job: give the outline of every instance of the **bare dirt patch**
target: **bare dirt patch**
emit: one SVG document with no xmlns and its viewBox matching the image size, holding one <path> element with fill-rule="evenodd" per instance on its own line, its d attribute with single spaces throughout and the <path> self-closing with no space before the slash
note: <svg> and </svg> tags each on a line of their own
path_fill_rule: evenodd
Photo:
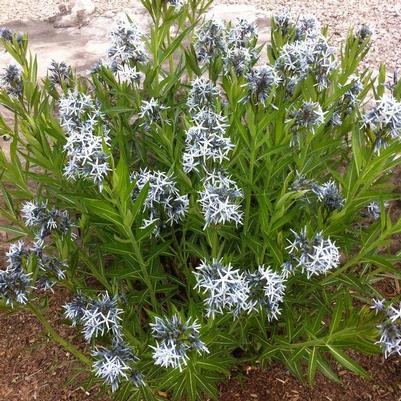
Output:
<svg viewBox="0 0 401 401">
<path fill-rule="evenodd" d="M 110 397 L 100 396 L 98 387 L 87 389 L 82 384 L 86 377 L 82 372 L 82 367 L 70 354 L 47 338 L 40 325 L 33 316 L 27 313 L 6 314 L 0 313 L 0 401 L 95 401 L 111 401 Z M 365 380 L 342 369 L 336 370 L 343 383 L 339 384 L 331 382 L 319 374 L 313 387 L 300 383 L 280 364 L 275 364 L 265 370 L 244 366 L 243 370 L 233 371 L 232 378 L 221 385 L 219 401 L 226 401 L 401 401 L 401 358 L 394 357 L 386 361 L 380 356 L 371 357 L 352 354 L 371 376 L 371 380 Z M 59 289 L 52 298 L 49 313 L 52 323 L 60 333 L 82 347 L 82 343 L 77 331 L 65 325 L 61 316 L 61 306 L 67 297 L 66 292 Z"/>
<path fill-rule="evenodd" d="M 390 359 L 384 363 L 382 357 L 368 357 L 359 355 L 355 357 L 371 376 L 371 380 L 364 380 L 344 370 L 336 370 L 342 381 L 341 385 L 331 382 L 321 375 L 317 376 L 316 381 L 313 387 L 301 384 L 287 371 L 279 363 L 266 370 L 251 370 L 248 375 L 244 374 L 237 376 L 235 380 L 231 380 L 226 384 L 222 386 L 220 401 L 353 401 L 401 401 L 401 386 L 400 382 L 401 368 L 399 358 Z"/>
<path fill-rule="evenodd" d="M 11 314 L 0 312 L 0 400 L 5 401 L 89 401 L 95 400 L 102 401 L 109 401 L 109 398 L 97 397 L 98 388 L 86 389 L 82 386 L 86 376 L 83 372 L 83 367 L 76 361 L 74 357 L 49 339 L 36 318 L 28 313 L 19 312 Z M 49 312 L 50 319 L 61 335 L 70 340 L 74 339 L 75 343 L 80 340 L 75 338 L 76 331 L 63 324 L 60 312 L 63 301 L 66 297 L 65 291 L 57 288 L 56 295 L 52 297 Z"/>
</svg>

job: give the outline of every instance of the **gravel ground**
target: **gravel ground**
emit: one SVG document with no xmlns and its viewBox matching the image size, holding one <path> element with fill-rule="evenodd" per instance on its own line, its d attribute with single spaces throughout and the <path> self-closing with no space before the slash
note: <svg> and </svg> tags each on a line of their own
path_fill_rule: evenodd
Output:
<svg viewBox="0 0 401 401">
<path fill-rule="evenodd" d="M 0 0 L 0 23 L 5 23 L 10 21 L 30 19 L 37 20 L 45 20 L 55 16 L 59 13 L 60 7 L 68 6 L 76 1 L 74 0 Z M 102 13 L 111 10 L 119 9 L 120 10 L 133 4 L 139 3 L 139 0 L 93 0 L 97 10 L 97 13 Z"/>
<path fill-rule="evenodd" d="M 376 33 L 373 47 L 367 61 L 374 69 L 381 63 L 385 63 L 391 71 L 400 66 L 401 62 L 401 0 L 395 0 L 301 0 L 215 0 L 214 4 L 241 4 L 255 7 L 267 16 L 289 8 L 295 16 L 301 13 L 313 14 L 324 24 L 329 25 L 331 34 L 335 43 L 344 38 L 349 27 L 365 24 L 372 26 Z M 33 19 L 47 19 L 58 14 L 60 6 L 69 4 L 72 0 L 0 0 L 0 23 L 5 23 L 12 20 Z M 113 11 L 121 11 L 138 8 L 139 0 L 94 0 L 97 10 L 97 15 Z"/>
<path fill-rule="evenodd" d="M 254 0 L 248 2 L 257 5 L 270 13 L 275 13 L 285 8 L 290 9 L 295 16 L 301 13 L 315 15 L 323 24 L 327 24 L 334 39 L 343 39 L 350 27 L 366 24 L 374 28 L 375 33 L 375 37 L 371 51 L 368 59 L 369 63 L 372 67 L 376 67 L 381 63 L 385 63 L 391 71 L 401 66 L 401 0 L 395 0 L 305 0 Z"/>
<path fill-rule="evenodd" d="M 14 20 L 29 19 L 45 19 L 55 15 L 59 12 L 59 6 L 66 3 L 64 0 L 0 0 L 0 22 L 3 23 Z"/>
</svg>

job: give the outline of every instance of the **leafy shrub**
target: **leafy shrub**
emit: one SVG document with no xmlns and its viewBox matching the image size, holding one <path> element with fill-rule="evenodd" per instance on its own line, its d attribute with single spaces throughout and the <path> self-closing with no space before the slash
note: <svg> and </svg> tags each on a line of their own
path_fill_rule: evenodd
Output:
<svg viewBox="0 0 401 401">
<path fill-rule="evenodd" d="M 9 137 L 9 155 L 3 148 L 0 159 L 4 205 L 2 213 L 11 224 L 1 227 L 14 238 L 7 255 L 8 264 L 0 276 L 0 292 L 5 305 L 34 312 L 51 336 L 94 371 L 94 376 L 110 385 L 118 400 L 158 399 L 158 391 L 168 391 L 173 399 L 200 400 L 204 393 L 217 398 L 216 384 L 236 365 L 246 362 L 267 365 L 276 359 L 284 362 L 295 376 L 313 381 L 317 370 L 336 381 L 333 361 L 358 374 L 367 374 L 345 351 L 351 349 L 374 354 L 383 346 L 387 355 L 400 351 L 400 309 L 381 299 L 379 282 L 390 277 L 398 278 L 397 257 L 390 254 L 389 241 L 401 228 L 392 201 L 400 197 L 393 192 L 392 177 L 401 159 L 401 83 L 386 83 L 386 71 L 382 66 L 377 77 L 360 65 L 370 46 L 371 32 L 366 26 L 350 34 L 339 52 L 329 44 L 328 34 L 313 17 L 303 16 L 295 20 L 287 13 L 273 17 L 270 44 L 258 44 L 256 26 L 241 19 L 227 25 L 203 18 L 209 2 L 142 0 L 152 21 L 149 35 L 143 35 L 129 18 L 118 21 L 110 36 L 108 55 L 85 77 L 78 77 L 67 64 L 53 62 L 44 81 L 38 80 L 36 59 L 27 52 L 27 36 L 1 30 L 2 44 L 18 65 L 4 70 L 0 102 L 7 111 L 0 121 L 2 135 Z M 57 292 L 61 285 L 70 290 L 71 298 L 64 307 L 66 321 L 81 330 L 89 347 L 82 353 L 52 328 L 44 316 L 49 290 Z"/>
</svg>

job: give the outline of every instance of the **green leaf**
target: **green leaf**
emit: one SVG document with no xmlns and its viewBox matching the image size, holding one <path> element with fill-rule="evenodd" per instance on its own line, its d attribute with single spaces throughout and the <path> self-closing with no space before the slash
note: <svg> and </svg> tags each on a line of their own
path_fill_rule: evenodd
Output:
<svg viewBox="0 0 401 401">
<path fill-rule="evenodd" d="M 90 211 L 94 215 L 102 218 L 118 226 L 123 226 L 120 214 L 108 203 L 104 201 L 95 199 L 85 198 L 84 197 L 83 202 L 87 207 Z"/>
<path fill-rule="evenodd" d="M 16 237 L 20 238 L 28 235 L 28 233 L 19 227 L 9 226 L 0 225 L 0 230 L 2 230 L 5 232 L 15 235 L 15 237 Z"/>
<path fill-rule="evenodd" d="M 329 365 L 323 358 L 319 353 L 316 357 L 316 360 L 318 368 L 327 378 L 337 383 L 340 383 L 341 381 Z"/>
<path fill-rule="evenodd" d="M 132 216 L 132 220 L 135 221 L 140 213 L 142 213 L 143 209 L 143 206 L 146 200 L 149 189 L 149 183 L 146 183 L 137 196 L 131 207 Z"/>
<path fill-rule="evenodd" d="M 369 377 L 368 373 L 355 361 L 348 356 L 339 349 L 335 347 L 330 345 L 326 345 L 326 346 L 330 352 L 340 365 L 351 371 L 356 374 L 362 377 L 367 378 Z"/>
<path fill-rule="evenodd" d="M 362 169 L 364 165 L 364 158 L 362 148 L 362 136 L 360 130 L 357 128 L 353 130 L 352 137 L 352 143 L 353 157 L 355 165 L 357 176 L 359 176 Z"/>
<path fill-rule="evenodd" d="M 344 305 L 343 301 L 341 297 L 337 297 L 336 302 L 336 304 L 333 315 L 331 319 L 330 325 L 329 336 L 333 335 L 337 329 L 341 321 L 344 309 Z"/>
<path fill-rule="evenodd" d="M 318 354 L 317 347 L 312 347 L 312 349 L 309 355 L 308 366 L 307 372 L 308 382 L 311 386 L 314 381 L 315 376 L 317 367 L 317 362 Z"/>
</svg>

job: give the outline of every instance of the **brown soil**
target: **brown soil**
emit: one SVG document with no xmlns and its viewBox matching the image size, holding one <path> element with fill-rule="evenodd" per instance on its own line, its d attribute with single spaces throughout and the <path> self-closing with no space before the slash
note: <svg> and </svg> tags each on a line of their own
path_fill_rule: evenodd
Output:
<svg viewBox="0 0 401 401">
<path fill-rule="evenodd" d="M 0 313 L 0 401 L 7 401 L 112 401 L 109 397 L 100 397 L 98 387 L 87 388 L 85 384 L 86 375 L 82 372 L 82 367 L 70 354 L 47 338 L 40 325 L 31 314 L 18 312 L 13 314 Z M 314 387 L 299 383 L 281 364 L 275 364 L 264 370 L 247 366 L 240 370 L 233 372 L 232 378 L 223 384 L 220 391 L 219 401 L 401 401 L 401 360 L 397 357 L 384 361 L 381 356 L 372 357 L 353 355 L 371 376 L 371 380 L 364 380 L 342 369 L 337 369 L 337 373 L 342 381 L 341 385 L 331 382 L 322 376 L 317 376 Z M 55 295 L 50 298 L 49 316 L 60 334 L 79 345 L 79 336 L 75 338 L 76 331 L 65 325 L 61 316 L 61 306 L 65 301 L 67 293 L 58 288 Z"/>
<path fill-rule="evenodd" d="M 352 401 L 401 401 L 401 364 L 398 357 L 384 362 L 381 356 L 370 357 L 357 355 L 355 357 L 371 376 L 371 380 L 365 380 L 344 370 L 338 369 L 337 373 L 342 381 L 341 385 L 334 383 L 319 375 L 313 387 L 300 384 L 282 365 L 276 364 L 265 370 L 253 369 L 249 370 L 249 374 L 243 374 L 230 381 L 222 386 L 220 401 Z"/>
<path fill-rule="evenodd" d="M 18 312 L 12 314 L 0 313 L 0 401 L 91 401 L 95 400 L 102 401 L 110 401 L 110 399 L 97 397 L 98 388 L 85 389 L 83 385 L 86 378 L 81 366 L 74 357 L 49 339 L 43 331 L 41 326 L 34 316 L 27 313 Z M 56 295 L 51 298 L 49 313 L 52 323 L 63 337 L 73 341 L 75 331 L 62 323 L 61 317 L 61 307 L 67 294 L 61 289 L 57 289 Z"/>
</svg>

